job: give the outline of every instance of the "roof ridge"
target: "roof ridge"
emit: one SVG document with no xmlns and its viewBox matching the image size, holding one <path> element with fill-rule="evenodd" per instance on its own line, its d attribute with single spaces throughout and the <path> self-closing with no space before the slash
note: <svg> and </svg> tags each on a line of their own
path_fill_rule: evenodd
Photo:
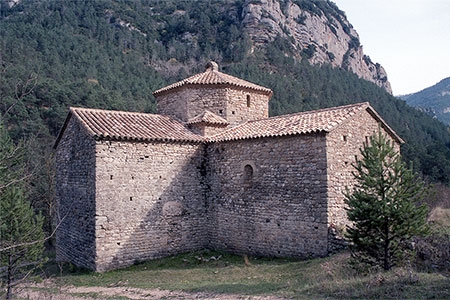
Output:
<svg viewBox="0 0 450 300">
<path fill-rule="evenodd" d="M 212 73 L 213 71 L 216 75 L 217 76 L 223 81 L 227 81 L 227 79 L 222 76 L 222 74 L 226 75 L 228 75 L 224 73 L 217 70 L 211 70 Z M 237 78 L 236 76 L 235 78 Z"/>
<path fill-rule="evenodd" d="M 197 79 L 197 77 L 201 77 L 199 76 L 201 75 L 207 72 L 208 71 L 203 71 L 205 72 L 201 72 L 193 75 L 181 80 L 167 86 L 167 87 L 170 86 L 180 83 L 189 83 L 190 80 Z M 163 86 L 162 90 L 164 88 Z"/>
<path fill-rule="evenodd" d="M 231 127 L 216 134 L 208 137 L 207 141 L 213 141 L 212 139 L 217 136 L 222 135 L 232 130 L 238 129 L 239 128 L 253 121 L 245 121 L 245 122 L 238 124 L 235 126 Z"/>
<path fill-rule="evenodd" d="M 218 124 L 230 124 L 227 120 L 220 116 L 214 113 L 209 110 L 204 110 L 203 112 L 189 119 L 186 123 L 191 125 L 192 124 L 200 123 L 205 122 L 203 123 Z M 203 120 L 208 117 L 208 116 L 212 118 L 214 119 L 212 120 Z"/>
<path fill-rule="evenodd" d="M 171 116 L 155 114 L 96 109 L 71 107 L 62 130 L 59 135 L 54 146 L 56 148 L 59 142 L 71 116 L 73 116 L 80 122 L 81 126 L 87 130 L 89 135 L 95 138 L 105 139 L 124 140 L 149 141 L 153 140 L 181 142 L 189 142 L 199 143 L 204 142 L 204 138 L 194 133 L 181 121 Z"/>
<path fill-rule="evenodd" d="M 256 122 L 262 120 L 275 119 L 280 118 L 288 118 L 292 116 L 296 116 L 304 114 L 309 114 L 323 112 L 336 110 L 348 108 L 357 106 L 361 106 L 362 107 L 366 105 L 370 106 L 370 102 L 360 102 L 358 103 L 345 105 L 332 107 L 314 110 L 308 111 L 299 112 L 275 116 L 262 119 L 252 120 L 248 122 Z"/>
<path fill-rule="evenodd" d="M 386 123 L 371 106 L 368 101 L 352 104 L 267 118 L 243 122 L 239 124 L 232 124 L 220 132 L 208 137 L 203 137 L 189 130 L 187 124 L 171 116 L 156 114 L 98 109 L 71 107 L 68 115 L 55 143 L 56 148 L 72 115 L 86 129 L 88 134 L 96 138 L 104 138 L 108 139 L 149 141 L 153 140 L 168 141 L 204 143 L 271 137 L 324 132 L 329 132 L 336 129 L 349 119 L 358 114 L 366 111 L 379 122 L 384 129 L 399 142 L 404 142 Z M 196 120 L 200 122 L 215 122 L 219 119 L 224 119 L 209 110 L 204 110 Z M 202 119 L 202 115 L 208 117 Z"/>
<path fill-rule="evenodd" d="M 165 92 L 180 88 L 187 85 L 229 85 L 242 88 L 245 88 L 270 94 L 272 94 L 272 90 L 254 83 L 237 77 L 220 71 L 215 69 L 208 69 L 203 72 L 198 73 L 191 76 L 180 81 L 172 83 L 153 92 L 153 95 L 157 95 Z"/>
<path fill-rule="evenodd" d="M 209 138 L 207 142 L 215 142 L 266 137 L 271 137 L 288 135 L 303 134 L 317 132 L 329 132 L 333 130 L 341 123 L 355 114 L 371 107 L 368 102 L 362 102 L 353 104 L 327 108 L 311 111 L 297 113 L 268 118 L 249 121 L 245 122 L 221 132 Z"/>
<path fill-rule="evenodd" d="M 128 115 L 132 114 L 136 115 L 157 116 L 162 116 L 172 118 L 174 118 L 168 115 L 154 113 L 136 112 L 132 112 L 119 110 L 105 109 L 90 108 L 78 107 L 69 107 L 69 110 L 72 111 L 80 110 L 87 111 L 102 112 L 109 113 L 128 114 Z"/>
</svg>

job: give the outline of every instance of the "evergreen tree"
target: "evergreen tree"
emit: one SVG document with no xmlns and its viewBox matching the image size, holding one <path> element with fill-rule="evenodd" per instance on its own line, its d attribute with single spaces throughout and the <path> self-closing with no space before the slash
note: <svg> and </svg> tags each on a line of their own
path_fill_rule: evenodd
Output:
<svg viewBox="0 0 450 300">
<path fill-rule="evenodd" d="M 1 286 L 6 288 L 6 299 L 11 299 L 13 287 L 28 276 L 33 270 L 37 266 L 44 262 L 43 254 L 44 246 L 44 233 L 42 229 L 44 218 L 40 215 L 36 215 L 25 195 L 24 181 L 26 177 L 22 174 L 24 169 L 21 159 L 23 152 L 22 148 L 14 144 L 9 137 L 6 131 L 0 125 L 0 271 Z"/>
<path fill-rule="evenodd" d="M 427 213 L 427 206 L 415 204 L 426 196 L 428 191 L 423 182 L 412 169 L 407 167 L 394 147 L 394 142 L 389 142 L 379 129 L 379 132 L 370 137 L 369 143 L 365 143 L 361 150 L 361 159 L 357 159 L 353 166 L 356 170 L 353 174 L 357 182 L 353 191 L 347 190 L 345 202 L 347 206 L 347 215 L 352 224 L 348 226 L 346 236 L 351 245 L 352 257 L 358 261 L 387 270 L 403 260 L 408 252 L 407 243 L 415 236 L 426 234 L 428 230 L 426 219 Z"/>
</svg>

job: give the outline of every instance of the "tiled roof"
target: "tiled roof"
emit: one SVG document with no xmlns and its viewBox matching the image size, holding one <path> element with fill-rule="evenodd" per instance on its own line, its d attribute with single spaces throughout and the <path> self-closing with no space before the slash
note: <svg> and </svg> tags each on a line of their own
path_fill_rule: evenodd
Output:
<svg viewBox="0 0 450 300">
<path fill-rule="evenodd" d="M 236 140 L 266 137 L 271 137 L 320 132 L 329 132 L 346 120 L 360 111 L 367 109 L 373 112 L 372 115 L 380 121 L 388 132 L 390 132 L 399 142 L 403 142 L 387 125 L 370 106 L 368 102 L 317 110 L 286 115 L 264 119 L 251 121 L 246 122 L 209 138 L 209 142 Z"/>
<path fill-rule="evenodd" d="M 207 68 L 205 72 L 197 74 L 183 80 L 170 85 L 153 92 L 153 95 L 157 95 L 162 93 L 188 85 L 227 85 L 251 89 L 262 92 L 267 94 L 271 94 L 273 92 L 269 89 L 241 79 L 218 71 L 217 63 L 211 62 L 207 65 Z"/>
<path fill-rule="evenodd" d="M 128 112 L 80 108 L 71 108 L 68 116 L 54 146 L 56 148 L 71 117 L 75 116 L 93 137 L 118 140 L 153 141 L 151 140 L 189 142 L 214 142 L 282 136 L 320 132 L 329 132 L 360 111 L 366 110 L 376 119 L 380 122 L 382 127 L 395 139 L 400 143 L 404 141 L 385 123 L 368 102 L 355 104 L 292 114 L 245 122 L 211 137 L 203 137 L 192 132 L 181 122 L 171 117 L 164 115 Z M 191 124 L 205 121 L 210 123 L 219 121 L 223 124 L 224 119 L 210 112 L 206 112 L 190 120 Z"/>
<path fill-rule="evenodd" d="M 81 108 L 71 107 L 66 123 L 60 133 L 55 145 L 57 146 L 69 119 L 72 116 L 76 117 L 93 137 L 110 139 L 123 140 L 149 141 L 153 140 L 191 142 L 202 142 L 203 138 L 187 129 L 183 123 L 169 116 L 164 115 L 141 113 L 117 111 Z"/>
<path fill-rule="evenodd" d="M 204 112 L 188 120 L 187 124 L 207 123 L 209 124 L 220 125 L 229 125 L 228 121 L 221 117 L 207 110 L 204 111 Z"/>
</svg>

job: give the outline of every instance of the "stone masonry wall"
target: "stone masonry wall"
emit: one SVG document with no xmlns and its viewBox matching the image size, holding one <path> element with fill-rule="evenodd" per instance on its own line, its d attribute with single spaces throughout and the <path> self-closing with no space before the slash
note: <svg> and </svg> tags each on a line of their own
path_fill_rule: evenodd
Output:
<svg viewBox="0 0 450 300">
<path fill-rule="evenodd" d="M 186 122 L 190 119 L 200 114 L 206 110 L 210 111 L 217 115 L 225 118 L 226 114 L 225 114 L 227 94 L 226 89 L 214 87 L 209 88 L 201 87 L 184 87 L 175 91 L 157 96 L 157 107 L 158 113 L 162 114 L 175 116 L 182 121 Z"/>
<path fill-rule="evenodd" d="M 345 209 L 344 200 L 344 193 L 347 186 L 350 190 L 356 182 L 351 173 L 354 169 L 351 164 L 355 162 L 355 155 L 360 156 L 360 149 L 363 145 L 374 132 L 378 132 L 379 123 L 365 110 L 358 113 L 336 129 L 327 135 L 328 181 L 328 222 L 330 237 L 329 251 L 333 251 L 341 245 L 342 235 L 344 229 L 348 222 Z M 387 132 L 383 130 L 384 134 L 390 137 Z M 396 144 L 397 152 L 400 145 Z"/>
<path fill-rule="evenodd" d="M 204 161 L 204 145 L 194 144 L 160 143 L 161 142 L 144 143 L 109 141 L 99 141 L 96 146 L 97 164 L 97 194 L 96 227 L 97 271 L 103 271 L 129 265 L 135 262 L 203 248 L 206 243 L 206 220 L 205 191 L 203 187 Z"/>
<path fill-rule="evenodd" d="M 56 259 L 59 261 L 69 261 L 78 266 L 93 269 L 95 268 L 95 159 L 95 140 L 88 136 L 85 130 L 73 116 L 68 123 L 65 133 L 59 143 L 56 153 L 56 168 L 55 181 L 56 199 L 58 199 L 58 205 L 59 215 L 65 218 L 56 232 Z"/>
<path fill-rule="evenodd" d="M 240 123 L 246 121 L 268 118 L 268 114 L 269 110 L 268 108 L 269 96 L 265 94 L 247 90 L 243 89 L 228 89 L 227 94 L 227 103 L 225 119 L 231 124 L 235 124 Z M 247 98 L 249 99 L 249 103 L 247 103 Z"/>
<path fill-rule="evenodd" d="M 268 138 L 217 143 L 208 145 L 209 173 L 209 246 L 214 249 L 268 256 L 297 257 L 322 256 L 327 254 L 327 223 L 326 154 L 324 133 L 299 136 Z"/>
<path fill-rule="evenodd" d="M 269 96 L 262 93 L 240 88 L 208 87 L 185 87 L 172 92 L 157 96 L 157 109 L 160 114 L 172 115 L 185 122 L 194 117 L 208 110 L 234 124 L 245 121 L 266 118 L 268 117 L 268 106 Z M 247 106 L 247 96 L 249 96 L 249 102 L 250 106 Z"/>
<path fill-rule="evenodd" d="M 229 128 L 226 124 L 225 126 L 220 125 L 203 123 L 197 123 L 189 126 L 190 129 L 195 133 L 204 136 L 212 136 L 217 134 Z"/>
</svg>

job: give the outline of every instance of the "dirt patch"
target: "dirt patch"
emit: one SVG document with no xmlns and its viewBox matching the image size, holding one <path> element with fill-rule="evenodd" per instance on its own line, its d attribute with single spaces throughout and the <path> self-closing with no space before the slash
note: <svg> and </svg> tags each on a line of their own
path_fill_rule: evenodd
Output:
<svg viewBox="0 0 450 300">
<path fill-rule="evenodd" d="M 156 289 L 144 289 L 128 287 L 81 287 L 69 286 L 57 287 L 50 281 L 38 284 L 23 286 L 19 292 L 19 297 L 29 300 L 95 300 L 124 299 L 141 300 L 161 300 L 178 299 L 189 300 L 193 299 L 200 300 L 285 300 L 287 299 L 271 296 L 257 296 L 235 295 L 225 294 L 203 293 L 190 293 L 178 291 L 172 291 Z"/>
</svg>

